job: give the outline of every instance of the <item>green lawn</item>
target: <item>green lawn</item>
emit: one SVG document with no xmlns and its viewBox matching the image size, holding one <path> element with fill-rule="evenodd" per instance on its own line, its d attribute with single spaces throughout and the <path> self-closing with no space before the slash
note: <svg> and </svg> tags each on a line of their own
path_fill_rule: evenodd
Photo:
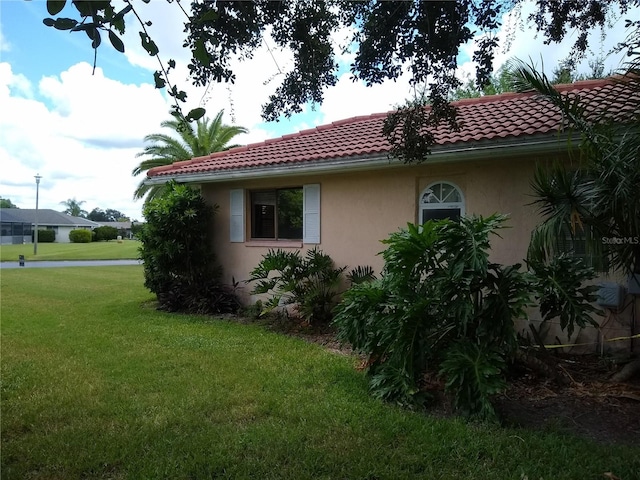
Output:
<svg viewBox="0 0 640 480">
<path fill-rule="evenodd" d="M 126 259 L 134 259 L 138 258 L 138 250 L 140 242 L 133 240 L 125 240 L 120 243 L 116 241 L 84 243 L 38 243 L 38 255 L 33 255 L 34 244 L 14 245 L 2 245 L 0 248 L 0 261 L 18 261 L 19 255 L 24 255 L 26 261 L 50 260 L 103 260 Z"/>
<path fill-rule="evenodd" d="M 3 479 L 289 479 L 601 479 L 606 471 L 626 480 L 640 478 L 640 448 L 599 445 L 553 431 L 535 432 L 470 424 L 457 420 L 434 418 L 381 403 L 369 396 L 364 375 L 354 369 L 354 359 L 325 351 L 321 347 L 264 330 L 259 326 L 156 311 L 151 304 L 152 296 L 142 286 L 143 278 L 141 266 L 119 267 L 5 270 L 1 272 L 2 376 L 1 475 Z"/>
</svg>

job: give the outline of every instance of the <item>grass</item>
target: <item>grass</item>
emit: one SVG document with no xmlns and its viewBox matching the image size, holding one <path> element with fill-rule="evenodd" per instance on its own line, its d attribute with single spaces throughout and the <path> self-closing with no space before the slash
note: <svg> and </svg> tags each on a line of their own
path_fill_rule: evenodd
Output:
<svg viewBox="0 0 640 480">
<path fill-rule="evenodd" d="M 185 315 L 171 315 L 154 310 L 150 293 L 143 288 L 141 266 L 111 267 L 50 269 L 16 269 L 1 271 L 2 365 L 2 443 L 1 474 L 3 479 L 201 479 L 205 478 L 306 479 L 599 479 L 608 471 L 624 480 L 639 479 L 640 450 L 629 446 L 603 446 L 552 431 L 536 432 L 473 424 L 406 411 L 370 398 L 363 373 L 356 371 L 352 358 L 329 353 L 319 346 L 266 331 L 258 326 Z"/>
<path fill-rule="evenodd" d="M 101 260 L 134 259 L 138 258 L 138 250 L 140 242 L 133 240 L 125 240 L 120 243 L 116 241 L 83 243 L 38 243 L 38 255 L 33 254 L 33 244 L 13 245 L 2 245 L 0 248 L 0 261 L 18 261 L 19 255 L 24 255 L 26 261 L 54 260 Z"/>
</svg>

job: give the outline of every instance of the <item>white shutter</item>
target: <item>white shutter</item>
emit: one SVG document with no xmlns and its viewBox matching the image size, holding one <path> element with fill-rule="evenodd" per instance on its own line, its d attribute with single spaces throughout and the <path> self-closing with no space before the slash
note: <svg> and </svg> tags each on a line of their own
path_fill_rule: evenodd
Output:
<svg viewBox="0 0 640 480">
<path fill-rule="evenodd" d="M 303 243 L 316 244 L 320 244 L 320 184 L 303 185 Z"/>
<path fill-rule="evenodd" d="M 245 197 L 243 189 L 232 189 L 230 192 L 230 242 L 245 242 L 245 208 L 244 203 Z"/>
</svg>

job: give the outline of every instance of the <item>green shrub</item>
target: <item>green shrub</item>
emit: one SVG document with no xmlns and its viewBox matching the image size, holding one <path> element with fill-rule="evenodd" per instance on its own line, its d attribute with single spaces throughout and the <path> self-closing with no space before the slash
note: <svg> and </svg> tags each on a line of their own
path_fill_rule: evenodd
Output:
<svg viewBox="0 0 640 480">
<path fill-rule="evenodd" d="M 118 229 L 114 227 L 110 226 L 101 226 L 93 229 L 93 241 L 104 241 L 115 240 L 118 235 Z"/>
<path fill-rule="evenodd" d="M 140 257 L 144 263 L 145 286 L 156 295 L 161 309 L 172 311 L 211 314 L 236 311 L 239 305 L 234 293 L 234 286 L 222 285 L 219 280 L 221 271 L 215 264 L 215 257 L 211 250 L 210 227 L 215 208 L 208 206 L 197 190 L 173 182 L 168 184 L 165 194 L 148 202 L 142 210 L 147 221 L 138 235 L 143 244 L 140 248 Z"/>
<path fill-rule="evenodd" d="M 332 317 L 332 310 L 335 305 L 342 279 L 342 275 L 346 267 L 335 268 L 332 258 L 315 248 L 306 252 L 306 256 L 302 257 L 298 251 L 270 250 L 263 258 L 257 267 L 252 270 L 249 282 L 257 282 L 251 294 L 271 294 L 270 298 L 265 304 L 264 313 L 286 304 L 295 304 L 301 317 L 310 324 L 328 324 Z"/>
<path fill-rule="evenodd" d="M 90 243 L 92 240 L 92 231 L 88 229 L 74 229 L 76 230 L 71 230 L 69 234 L 69 238 L 72 243 Z"/>
<path fill-rule="evenodd" d="M 54 243 L 56 234 L 55 230 L 51 229 L 48 229 L 44 230 L 38 230 L 38 242 L 43 243 Z"/>
<path fill-rule="evenodd" d="M 519 347 L 513 319 L 526 317 L 525 309 L 536 300 L 543 306 L 542 313 L 547 318 L 560 315 L 565 324 L 582 324 L 590 319 L 590 288 L 580 286 L 589 273 L 581 268 L 538 267 L 538 273 L 545 273 L 542 279 L 520 269 L 520 265 L 504 266 L 488 262 L 489 238 L 507 219 L 502 214 L 488 217 L 461 218 L 459 223 L 447 220 L 431 221 L 419 226 L 409 224 L 407 229 L 394 233 L 384 243 L 388 246 L 383 253 L 385 264 L 381 280 L 354 286 L 345 293 L 334 320 L 340 341 L 351 343 L 355 350 L 368 356 L 368 371 L 372 392 L 380 398 L 406 404 L 422 403 L 426 396 L 419 384 L 426 371 L 439 372 L 446 382 L 446 390 L 453 393 L 456 406 L 466 413 L 486 419 L 495 418 L 490 398 L 505 386 L 505 367 Z"/>
</svg>

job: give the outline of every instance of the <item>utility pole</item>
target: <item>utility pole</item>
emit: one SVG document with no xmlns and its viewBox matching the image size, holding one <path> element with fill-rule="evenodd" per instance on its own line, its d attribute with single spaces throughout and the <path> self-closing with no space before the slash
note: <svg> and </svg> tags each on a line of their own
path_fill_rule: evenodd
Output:
<svg viewBox="0 0 640 480">
<path fill-rule="evenodd" d="M 37 255 L 38 241 L 38 214 L 39 192 L 39 187 L 40 181 L 42 177 L 38 173 L 35 177 L 36 181 L 36 203 L 35 216 L 34 247 L 34 255 Z"/>
</svg>

